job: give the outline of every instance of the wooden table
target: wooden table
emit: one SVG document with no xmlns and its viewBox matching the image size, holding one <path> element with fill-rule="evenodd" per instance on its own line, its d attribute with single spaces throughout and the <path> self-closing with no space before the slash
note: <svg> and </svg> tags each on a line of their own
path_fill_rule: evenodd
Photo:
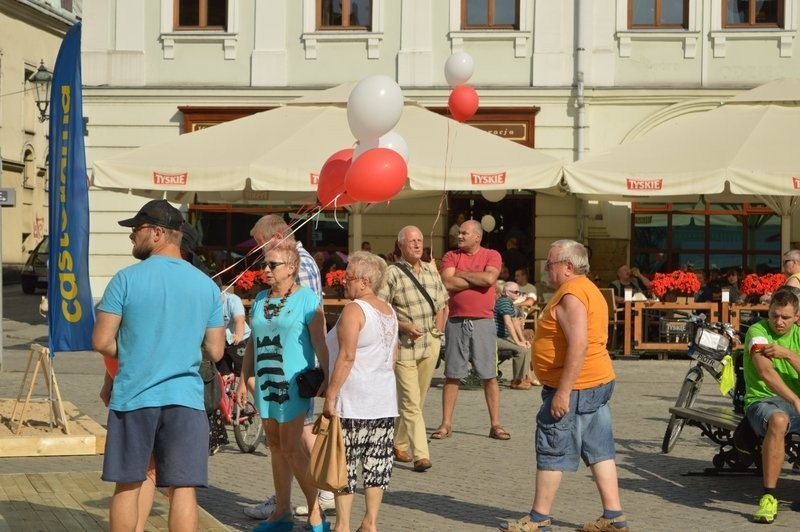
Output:
<svg viewBox="0 0 800 532">
<path fill-rule="evenodd" d="M 693 313 L 705 313 L 709 321 L 718 321 L 719 304 L 714 302 L 699 303 L 693 302 L 676 302 L 672 303 L 647 301 L 641 302 L 635 302 L 627 301 L 625 305 L 625 332 L 623 354 L 630 355 L 633 349 L 640 350 L 675 351 L 687 350 L 687 343 L 682 341 L 644 341 L 644 328 L 650 325 L 645 318 L 646 310 L 667 315 L 675 311 Z M 675 318 L 674 323 L 678 323 L 679 318 Z M 676 340 L 680 337 L 675 335 Z"/>
</svg>

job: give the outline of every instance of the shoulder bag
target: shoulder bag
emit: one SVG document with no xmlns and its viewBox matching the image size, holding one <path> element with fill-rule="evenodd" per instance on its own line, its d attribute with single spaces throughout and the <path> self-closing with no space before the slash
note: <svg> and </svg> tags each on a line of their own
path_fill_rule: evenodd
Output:
<svg viewBox="0 0 800 532">
<path fill-rule="evenodd" d="M 397 267 L 407 275 L 417 288 L 429 304 L 435 318 L 436 312 L 435 306 L 432 299 L 428 293 L 418 280 L 409 270 L 404 264 L 398 262 L 398 263 L 393 264 Z"/>
<path fill-rule="evenodd" d="M 337 492 L 347 487 L 347 472 L 344 441 L 341 429 L 340 419 L 337 415 L 330 418 L 320 415 L 317 419 L 312 430 L 316 437 L 309 461 L 309 466 L 306 477 L 319 489 Z"/>
</svg>

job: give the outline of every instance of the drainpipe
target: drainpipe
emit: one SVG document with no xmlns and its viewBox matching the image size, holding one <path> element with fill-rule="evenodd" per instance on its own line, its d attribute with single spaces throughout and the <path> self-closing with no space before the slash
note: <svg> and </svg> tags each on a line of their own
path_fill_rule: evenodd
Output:
<svg viewBox="0 0 800 532">
<path fill-rule="evenodd" d="M 586 60 L 588 36 L 587 31 L 591 22 L 590 13 L 590 3 L 586 0 L 575 0 L 574 6 L 575 16 L 575 74 L 574 83 L 576 90 L 576 128 L 575 151 L 576 160 L 582 159 L 585 151 L 586 114 L 584 95 L 584 73 Z M 586 231 L 585 208 L 585 201 L 577 199 L 577 241 L 584 243 Z"/>
</svg>

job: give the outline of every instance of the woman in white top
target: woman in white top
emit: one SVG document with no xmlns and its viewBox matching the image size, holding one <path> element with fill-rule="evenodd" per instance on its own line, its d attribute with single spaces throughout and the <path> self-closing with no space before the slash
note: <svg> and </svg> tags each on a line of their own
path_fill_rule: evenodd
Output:
<svg viewBox="0 0 800 532">
<path fill-rule="evenodd" d="M 377 517 L 383 494 L 390 480 L 393 461 L 394 426 L 398 411 L 394 370 L 398 333 L 397 319 L 392 307 L 376 295 L 384 281 L 386 262 L 379 257 L 363 250 L 352 254 L 346 270 L 345 283 L 346 295 L 354 301 L 345 306 L 337 323 L 327 335 L 331 377 L 325 396 L 323 416 L 339 415 L 341 419 L 347 463 L 348 485 L 343 491 L 335 495 L 337 515 L 335 531 L 349 531 L 351 513 L 358 472 L 358 464 L 362 464 L 366 511 L 359 529 L 365 531 L 377 531 Z"/>
</svg>

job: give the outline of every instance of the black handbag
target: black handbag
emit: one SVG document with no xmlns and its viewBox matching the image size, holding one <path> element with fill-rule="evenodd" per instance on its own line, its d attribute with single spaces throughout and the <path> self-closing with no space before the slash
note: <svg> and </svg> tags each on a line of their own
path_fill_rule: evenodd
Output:
<svg viewBox="0 0 800 532">
<path fill-rule="evenodd" d="M 218 409 L 222 394 L 222 387 L 219 376 L 219 373 L 214 363 L 203 359 L 200 366 L 199 372 L 204 384 L 204 405 L 207 413 L 213 413 Z"/>
<path fill-rule="evenodd" d="M 316 397 L 324 379 L 324 374 L 322 369 L 318 367 L 305 369 L 298 374 L 296 380 L 297 382 L 299 395 L 303 398 L 311 398 Z"/>
</svg>

